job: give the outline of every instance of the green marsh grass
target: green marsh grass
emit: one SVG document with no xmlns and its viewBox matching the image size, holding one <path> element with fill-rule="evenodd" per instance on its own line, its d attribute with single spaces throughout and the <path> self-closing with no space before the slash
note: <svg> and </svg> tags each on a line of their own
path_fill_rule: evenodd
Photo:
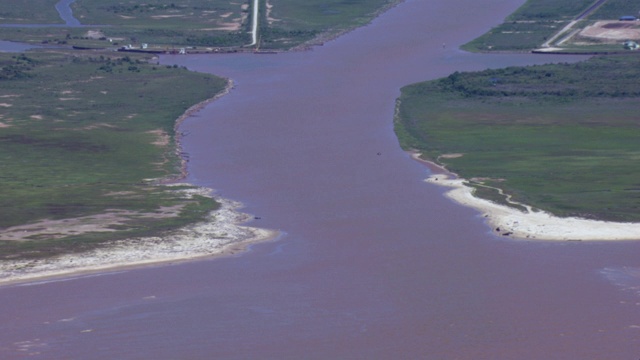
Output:
<svg viewBox="0 0 640 360">
<path fill-rule="evenodd" d="M 65 219 L 109 212 L 115 209 L 139 212 L 155 212 L 161 207 L 186 206 L 178 218 L 139 219 L 111 234 L 95 234 L 90 237 L 105 240 L 169 230 L 200 219 L 217 206 L 212 200 L 202 197 L 187 200 L 169 188 L 158 184 L 160 179 L 174 178 L 180 174 L 180 160 L 175 151 L 174 125 L 177 118 L 192 105 L 216 95 L 226 87 L 226 80 L 177 67 L 152 65 L 141 57 L 123 56 L 113 52 L 85 54 L 62 52 L 30 52 L 26 54 L 0 54 L 0 124 L 0 166 L 3 170 L 0 176 L 0 229 L 45 220 Z M 20 246 L 4 244 L 4 248 Z"/>
<path fill-rule="evenodd" d="M 84 24 L 93 26 L 85 28 L 27 28 L 0 28 L 0 39 L 26 42 L 69 45 L 92 48 L 119 47 L 130 44 L 137 46 L 146 43 L 155 50 L 170 50 L 174 47 L 217 48 L 229 48 L 237 50 L 251 42 L 250 30 L 253 1 L 247 0 L 232 2 L 225 0 L 188 0 L 179 2 L 171 0 L 155 0 L 142 2 L 123 2 L 119 0 L 83 0 L 72 3 L 73 15 Z M 310 0 L 304 1 L 282 0 L 269 0 L 269 7 L 261 0 L 259 30 L 260 48 L 283 50 L 293 48 L 318 37 L 325 39 L 350 29 L 364 25 L 373 19 L 380 11 L 397 2 L 397 0 L 350 1 L 332 0 Z M 56 0 L 30 0 L 30 2 L 17 2 L 10 4 L 0 4 L 0 16 L 7 14 L 7 22 L 26 23 L 62 23 L 54 8 Z M 99 31 L 103 35 L 94 40 L 88 36 L 88 30 Z M 42 12 L 32 13 L 31 2 L 35 2 Z M 42 18 L 46 14 L 47 20 Z"/>
<path fill-rule="evenodd" d="M 266 16 L 266 11 L 262 11 L 263 14 L 261 32 L 262 46 L 269 48 L 286 48 L 298 45 L 313 38 L 318 35 L 323 34 L 328 37 L 356 27 L 363 26 L 372 20 L 378 12 L 395 3 L 395 0 L 374 0 L 370 1 L 316 0 L 301 1 L 291 0 L 272 0 L 268 2 L 271 6 L 269 17 L 274 20 L 269 22 Z"/>
<path fill-rule="evenodd" d="M 637 103 L 640 93 L 634 80 L 639 71 L 640 60 L 636 57 L 593 58 L 585 63 L 510 68 L 472 73 L 457 73 L 439 80 L 404 87 L 399 103 L 396 131 L 403 148 L 420 150 L 429 160 L 437 160 L 441 154 L 460 153 L 465 155 L 457 158 L 440 158 L 440 163 L 465 178 L 486 178 L 485 184 L 501 188 L 516 200 L 561 216 L 574 216 L 621 221 L 640 221 L 640 126 Z M 496 196 L 478 192 L 483 196 Z"/>
<path fill-rule="evenodd" d="M 9 24 L 64 24 L 55 8 L 55 4 L 60 0 L 4 0 L 0 2 L 0 18 L 2 18 L 2 23 Z"/>
<path fill-rule="evenodd" d="M 537 48 L 572 20 L 583 11 L 593 4 L 594 0 L 527 0 L 523 5 L 505 19 L 504 23 L 495 27 L 485 34 L 462 46 L 463 50 L 472 51 L 527 51 Z"/>
<path fill-rule="evenodd" d="M 637 2 L 622 0 L 607 0 L 604 4 L 597 9 L 588 19 L 595 20 L 616 20 L 623 16 L 627 16 L 629 15 L 639 17 L 640 6 Z"/>
</svg>

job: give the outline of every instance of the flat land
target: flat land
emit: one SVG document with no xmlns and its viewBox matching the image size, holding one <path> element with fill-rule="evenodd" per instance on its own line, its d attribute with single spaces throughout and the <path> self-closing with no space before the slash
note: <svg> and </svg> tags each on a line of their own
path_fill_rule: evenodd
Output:
<svg viewBox="0 0 640 360">
<path fill-rule="evenodd" d="M 529 51 L 538 47 L 564 27 L 580 13 L 586 9 L 592 4 L 594 0 L 529 0 L 512 14 L 506 18 L 504 22 L 483 35 L 464 45 L 464 49 L 470 51 Z"/>
<path fill-rule="evenodd" d="M 60 0 L 3 0 L 0 4 L 0 23 L 5 24 L 64 24 L 55 8 L 55 4 Z"/>
<path fill-rule="evenodd" d="M 220 94 L 227 86 L 227 80 L 212 76 L 194 73 L 182 68 L 151 65 L 139 56 L 122 56 L 118 53 L 75 53 L 44 51 L 25 54 L 0 54 L 0 131 L 0 165 L 3 170 L 0 176 L 0 241 L 2 257 L 12 257 L 18 254 L 34 256 L 91 248 L 104 241 L 171 230 L 203 218 L 218 205 L 209 197 L 188 194 L 189 186 L 173 187 L 161 186 L 162 181 L 180 177 L 182 161 L 176 151 L 176 135 L 174 131 L 176 120 L 192 105 Z"/>
<path fill-rule="evenodd" d="M 455 73 L 443 79 L 403 87 L 396 123 L 396 131 L 404 148 L 418 150 L 426 159 L 439 163 L 467 180 L 476 187 L 476 196 L 507 204 L 506 196 L 512 196 L 513 200 L 556 215 L 625 222 L 640 222 L 640 173 L 638 144 L 640 140 L 637 103 L 640 93 L 634 80 L 640 61 L 634 56 L 618 56 L 593 59 L 583 63 L 510 68 L 472 73 Z"/>
<path fill-rule="evenodd" d="M 149 52 L 168 52 L 182 46 L 196 52 L 255 50 L 244 47 L 251 41 L 249 32 L 253 1 L 189 0 L 180 2 L 161 0 L 140 3 L 111 0 L 78 0 L 71 5 L 74 16 L 87 27 L 66 27 L 54 7 L 58 0 L 0 1 L 0 22 L 16 26 L 0 27 L 0 39 L 63 46 L 55 50 L 0 55 L 0 164 L 3 170 L 0 178 L 0 259 L 50 259 L 56 255 L 100 250 L 107 244 L 122 248 L 120 241 L 127 242 L 127 250 L 146 237 L 145 250 L 161 241 L 175 256 L 172 239 L 176 233 L 187 232 L 187 238 L 195 238 L 187 227 L 206 220 L 208 232 L 216 233 L 216 244 L 252 238 L 245 231 L 233 230 L 237 235 L 217 234 L 233 224 L 223 224 L 212 213 L 220 204 L 189 185 L 165 186 L 166 181 L 178 179 L 184 170 L 185 155 L 179 153 L 176 121 L 197 104 L 223 94 L 230 84 L 226 79 L 194 73 L 180 67 L 154 65 L 150 54 L 123 53 L 112 51 L 127 45 L 139 51 L 145 43 Z M 321 42 L 347 30 L 364 24 L 398 0 L 378 0 L 365 2 L 260 0 L 259 49 L 290 49 L 311 42 Z M 193 244 L 179 255 L 188 257 L 208 252 Z M 242 217 L 236 214 L 228 217 L 232 222 Z M 101 261 L 108 258 L 100 252 Z"/>
<path fill-rule="evenodd" d="M 380 12 L 398 2 L 398 0 L 342 1 L 344 0 L 312 0 L 308 1 L 288 0 L 267 0 L 261 21 L 260 34 L 262 47 L 267 48 L 285 49 L 301 45 L 306 42 L 319 43 L 346 31 L 367 24 Z"/>
<path fill-rule="evenodd" d="M 636 2 L 624 0 L 606 0 L 599 8 L 595 10 L 593 14 L 588 17 L 592 20 L 617 19 L 622 16 L 638 16 L 640 9 L 640 5 Z"/>
<path fill-rule="evenodd" d="M 188 49 L 192 52 L 215 51 L 245 51 L 251 42 L 252 0 L 189 0 L 178 2 L 167 0 L 156 0 L 144 3 L 124 2 L 117 0 L 83 0 L 74 2 L 71 6 L 74 16 L 84 25 L 92 25 L 87 28 L 58 26 L 54 27 L 0 27 L 0 39 L 26 42 L 68 45 L 91 48 L 116 48 L 129 45 L 137 49 L 147 43 L 147 50 L 160 51 L 172 51 L 175 47 Z M 309 44 L 321 43 L 350 29 L 366 24 L 380 12 L 398 2 L 398 0 L 351 1 L 329 0 L 311 0 L 303 1 L 281 0 L 260 0 L 259 5 L 258 49 L 285 50 Z M 33 4 L 11 1 L 0 3 L 0 16 L 4 24 L 63 24 L 53 7 L 57 0 L 32 0 Z"/>
<path fill-rule="evenodd" d="M 640 22 L 625 22 L 614 20 L 606 20 L 604 21 L 598 21 L 593 24 L 586 27 L 579 32 L 577 36 L 605 43 L 612 43 L 617 44 L 629 40 L 640 40 Z"/>
<path fill-rule="evenodd" d="M 559 1 L 541 0 L 529 0 L 513 14 L 508 17 L 503 24 L 499 25 L 480 37 L 464 45 L 464 49 L 470 51 L 530 51 L 535 49 L 542 51 L 581 53 L 601 53 L 624 52 L 623 43 L 627 40 L 638 40 L 638 26 L 637 22 L 619 21 L 619 17 L 627 15 L 637 16 L 640 9 L 635 3 L 621 0 L 606 0 L 598 6 L 591 8 L 595 3 L 591 1 L 577 1 L 563 0 Z M 588 9 L 593 10 L 585 14 Z"/>
</svg>

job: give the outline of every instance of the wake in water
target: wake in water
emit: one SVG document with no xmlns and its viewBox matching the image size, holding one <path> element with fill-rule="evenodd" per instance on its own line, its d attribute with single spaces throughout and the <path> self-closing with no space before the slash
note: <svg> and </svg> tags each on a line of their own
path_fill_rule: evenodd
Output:
<svg viewBox="0 0 640 360">
<path fill-rule="evenodd" d="M 640 268 L 632 267 L 620 267 L 616 268 L 605 268 L 600 270 L 600 274 L 604 276 L 608 281 L 625 291 L 633 292 L 635 295 L 640 296 Z"/>
</svg>

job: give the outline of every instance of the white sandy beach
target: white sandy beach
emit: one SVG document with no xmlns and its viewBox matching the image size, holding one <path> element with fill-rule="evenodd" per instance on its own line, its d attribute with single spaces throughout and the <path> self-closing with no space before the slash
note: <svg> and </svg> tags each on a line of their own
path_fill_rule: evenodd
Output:
<svg viewBox="0 0 640 360">
<path fill-rule="evenodd" d="M 241 204 L 227 199 L 215 198 L 221 204 L 221 208 L 211 213 L 206 221 L 176 231 L 164 237 L 148 237 L 124 240 L 116 242 L 110 246 L 79 254 L 62 255 L 47 259 L 27 260 L 5 260 L 0 263 L 0 284 L 6 284 L 87 272 L 95 272 L 112 269 L 170 262 L 229 254 L 245 250 L 249 244 L 274 238 L 279 234 L 275 231 L 238 225 L 250 219 L 249 215 L 237 211 Z M 211 193 L 209 189 L 197 189 L 200 195 Z"/>
<path fill-rule="evenodd" d="M 543 211 L 536 211 L 524 204 L 518 204 L 528 209 L 528 211 L 521 211 L 515 208 L 502 205 L 483 199 L 478 198 L 473 195 L 474 189 L 466 184 L 466 180 L 442 173 L 433 175 L 426 179 L 426 182 L 446 187 L 450 189 L 446 192 L 446 196 L 458 203 L 475 209 L 481 212 L 488 224 L 497 235 L 521 239 L 551 240 L 560 241 L 595 241 L 640 240 L 640 223 L 620 223 L 585 219 L 573 217 L 562 218 Z M 425 162 L 418 158 L 419 154 L 412 154 L 412 158 Z M 429 163 L 435 167 L 442 168 L 435 164 Z"/>
</svg>

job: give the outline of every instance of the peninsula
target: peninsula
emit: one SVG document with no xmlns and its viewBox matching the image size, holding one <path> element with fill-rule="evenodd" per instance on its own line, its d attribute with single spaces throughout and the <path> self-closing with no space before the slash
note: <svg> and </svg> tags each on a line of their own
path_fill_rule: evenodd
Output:
<svg viewBox="0 0 640 360">
<path fill-rule="evenodd" d="M 178 66 L 159 66 L 157 53 L 204 53 L 299 49 L 319 43 L 366 23 L 398 1 L 384 0 L 355 3 L 309 1 L 319 6 L 310 7 L 286 0 L 249 0 L 240 2 L 196 0 L 179 4 L 163 0 L 152 3 L 126 6 L 117 1 L 38 1 L 35 9 L 0 3 L 4 26 L 0 26 L 0 39 L 23 42 L 46 47 L 18 54 L 0 53 L 0 79 L 4 84 L 0 93 L 0 120 L 3 175 L 0 182 L 5 190 L 0 197 L 3 212 L 0 223 L 0 283 L 111 268 L 180 260 L 239 251 L 252 242 L 278 236 L 276 231 L 239 226 L 253 217 L 237 211 L 243 204 L 216 196 L 213 190 L 180 183 L 188 168 L 189 155 L 182 152 L 179 140 L 190 134 L 180 132 L 177 125 L 205 105 L 230 91 L 234 85 L 230 80 L 193 72 Z"/>
<path fill-rule="evenodd" d="M 624 50 L 622 43 L 617 43 L 620 54 L 595 57 L 580 63 L 507 68 L 470 73 L 455 73 L 445 78 L 404 87 L 398 103 L 395 130 L 404 149 L 420 153 L 420 158 L 443 167 L 450 176 L 436 175 L 426 181 L 454 188 L 447 193 L 453 199 L 482 212 L 497 235 L 518 238 L 564 240 L 640 240 L 640 190 L 637 180 L 640 175 L 637 159 L 639 138 L 636 104 L 640 96 L 635 80 L 640 59 L 633 50 Z M 559 2 L 529 1 L 510 18 L 534 18 L 541 21 L 543 10 L 563 17 L 569 10 L 581 15 L 581 21 L 587 21 L 584 14 L 603 14 L 615 0 L 577 11 L 575 3 Z M 512 34 L 502 30 L 510 21 L 466 45 L 468 49 L 497 50 L 516 50 L 523 45 L 521 32 Z M 530 51 L 540 47 L 539 43 L 531 42 L 526 46 Z"/>
</svg>

